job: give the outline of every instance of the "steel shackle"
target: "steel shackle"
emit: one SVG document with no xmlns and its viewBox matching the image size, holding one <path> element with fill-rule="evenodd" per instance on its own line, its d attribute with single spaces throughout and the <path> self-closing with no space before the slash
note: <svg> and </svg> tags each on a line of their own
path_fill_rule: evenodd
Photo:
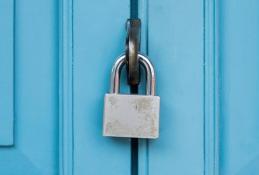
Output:
<svg viewBox="0 0 259 175">
<path fill-rule="evenodd" d="M 145 68 L 146 76 L 146 94 L 154 96 L 155 94 L 155 73 L 154 68 L 152 64 L 147 57 L 141 54 L 138 54 L 139 60 L 141 65 Z M 121 55 L 116 61 L 112 69 L 111 80 L 111 85 L 110 92 L 113 93 L 117 94 L 119 93 L 120 85 L 120 77 L 121 71 L 123 67 L 126 63 L 126 57 L 125 55 Z"/>
</svg>

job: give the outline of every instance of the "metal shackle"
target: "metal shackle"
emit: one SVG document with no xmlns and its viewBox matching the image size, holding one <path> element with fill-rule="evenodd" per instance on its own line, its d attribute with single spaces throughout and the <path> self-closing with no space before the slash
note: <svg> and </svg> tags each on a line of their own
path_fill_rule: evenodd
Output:
<svg viewBox="0 0 259 175">
<path fill-rule="evenodd" d="M 154 96 L 155 94 L 155 74 L 154 69 L 152 64 L 147 57 L 141 54 L 138 54 L 139 60 L 141 65 L 145 68 L 146 76 L 146 94 Z M 125 55 L 121 55 L 116 61 L 112 69 L 111 80 L 111 87 L 110 92 L 113 93 L 117 94 L 119 93 L 120 85 L 120 77 L 121 71 L 123 67 L 126 63 L 126 57 Z"/>
</svg>

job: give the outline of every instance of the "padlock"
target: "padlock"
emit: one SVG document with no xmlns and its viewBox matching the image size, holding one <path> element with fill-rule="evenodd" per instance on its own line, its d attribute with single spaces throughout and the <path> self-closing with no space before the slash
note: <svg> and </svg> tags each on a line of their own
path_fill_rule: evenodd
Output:
<svg viewBox="0 0 259 175">
<path fill-rule="evenodd" d="M 119 94 L 120 84 L 120 76 L 122 68 L 126 62 L 125 55 L 118 58 L 114 65 L 112 70 L 111 81 L 111 89 L 109 94 L 105 94 L 104 106 L 103 125 L 103 136 L 119 137 L 138 138 L 148 138 L 153 139 L 158 138 L 159 134 L 159 121 L 160 101 L 160 97 L 155 95 L 155 74 L 154 69 L 151 63 L 144 55 L 138 54 L 140 63 L 145 69 L 146 75 L 146 95 Z"/>
</svg>

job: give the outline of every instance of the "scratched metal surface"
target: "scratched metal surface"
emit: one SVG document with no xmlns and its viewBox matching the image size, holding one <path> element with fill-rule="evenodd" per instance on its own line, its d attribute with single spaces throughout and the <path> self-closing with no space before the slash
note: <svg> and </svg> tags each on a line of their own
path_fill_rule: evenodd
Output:
<svg viewBox="0 0 259 175">
<path fill-rule="evenodd" d="M 105 98 L 104 109 L 104 124 L 103 122 L 104 127 L 103 134 L 106 136 L 124 137 L 143 138 L 157 138 L 159 134 L 159 112 L 160 98 L 157 96 L 133 95 L 106 94 Z"/>
</svg>

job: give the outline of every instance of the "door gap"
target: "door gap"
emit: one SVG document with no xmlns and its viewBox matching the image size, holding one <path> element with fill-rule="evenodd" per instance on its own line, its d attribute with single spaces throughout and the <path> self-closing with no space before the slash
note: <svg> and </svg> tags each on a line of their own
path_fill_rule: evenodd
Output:
<svg viewBox="0 0 259 175">
<path fill-rule="evenodd" d="M 138 158 L 139 142 L 137 138 L 131 138 L 131 175 L 138 175 Z M 138 0 L 130 0 L 130 18 L 133 19 L 137 19 L 138 17 Z M 130 92 L 133 94 L 138 94 L 138 86 L 130 86 Z"/>
</svg>

